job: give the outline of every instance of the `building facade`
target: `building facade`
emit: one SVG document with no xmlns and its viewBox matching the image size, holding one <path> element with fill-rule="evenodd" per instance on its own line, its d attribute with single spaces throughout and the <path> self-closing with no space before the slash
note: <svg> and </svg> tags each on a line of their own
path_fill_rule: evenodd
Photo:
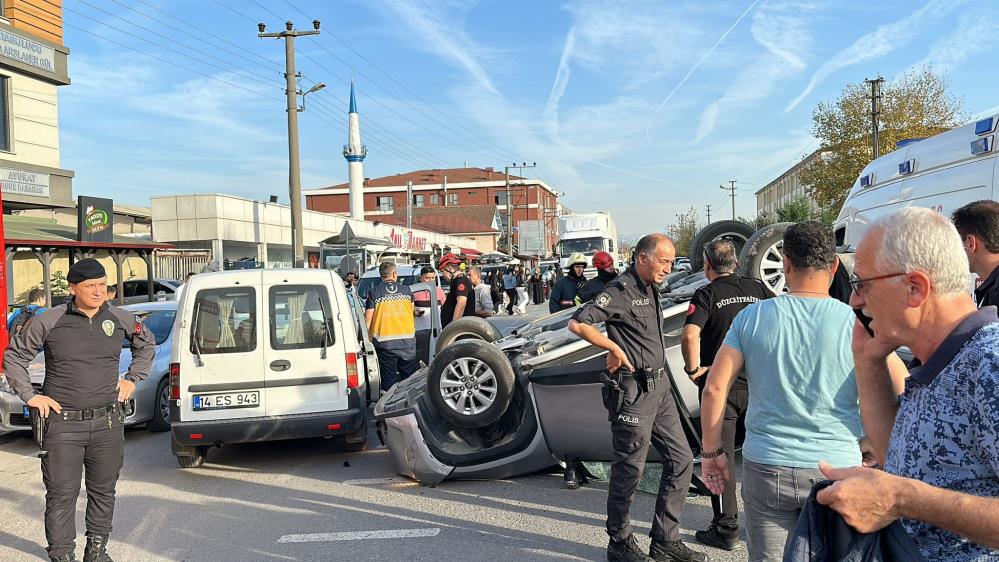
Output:
<svg viewBox="0 0 999 562">
<path fill-rule="evenodd" d="M 757 201 L 757 215 L 774 216 L 778 208 L 796 199 L 805 198 L 811 203 L 813 209 L 819 209 L 817 204 L 801 181 L 799 176 L 802 169 L 821 156 L 824 150 L 819 149 L 807 156 L 755 193 Z"/>
<path fill-rule="evenodd" d="M 363 201 L 366 219 L 377 220 L 377 215 L 393 215 L 400 211 L 404 213 L 407 207 L 408 182 L 412 182 L 412 198 L 409 204 L 415 209 L 442 207 L 495 206 L 499 216 L 499 241 L 503 240 L 508 228 L 508 220 L 512 220 L 514 245 L 519 243 L 517 225 L 522 221 L 541 221 L 547 256 L 558 240 L 557 220 L 559 205 L 557 192 L 541 180 L 509 175 L 509 198 L 507 179 L 502 171 L 497 171 L 492 168 L 465 168 L 422 170 L 379 178 L 365 178 L 363 182 Z M 345 183 L 322 188 L 304 191 L 307 209 L 326 213 L 345 214 L 350 213 L 349 184 Z"/>
</svg>

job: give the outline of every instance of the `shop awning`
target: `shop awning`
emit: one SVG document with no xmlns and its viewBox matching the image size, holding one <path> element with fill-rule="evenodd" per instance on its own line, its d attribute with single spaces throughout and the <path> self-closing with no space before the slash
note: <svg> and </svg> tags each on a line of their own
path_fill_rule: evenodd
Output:
<svg viewBox="0 0 999 562">
<path fill-rule="evenodd" d="M 482 254 L 483 253 L 479 251 L 474 249 L 466 248 L 461 248 L 460 251 L 461 254 L 469 256 L 478 256 Z"/>
</svg>

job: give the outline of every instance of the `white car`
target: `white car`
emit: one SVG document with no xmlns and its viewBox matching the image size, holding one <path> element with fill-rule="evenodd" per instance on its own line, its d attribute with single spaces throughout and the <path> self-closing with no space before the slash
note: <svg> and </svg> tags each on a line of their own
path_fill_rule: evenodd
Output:
<svg viewBox="0 0 999 562">
<path fill-rule="evenodd" d="M 212 445 L 313 437 L 340 437 L 351 450 L 363 450 L 367 436 L 366 406 L 378 398 L 380 382 L 377 360 L 363 321 L 363 313 L 356 299 L 349 299 L 343 280 L 333 271 L 312 269 L 262 270 L 211 272 L 192 277 L 184 290 L 179 307 L 170 376 L 172 431 L 172 450 L 182 468 L 200 467 Z"/>
</svg>

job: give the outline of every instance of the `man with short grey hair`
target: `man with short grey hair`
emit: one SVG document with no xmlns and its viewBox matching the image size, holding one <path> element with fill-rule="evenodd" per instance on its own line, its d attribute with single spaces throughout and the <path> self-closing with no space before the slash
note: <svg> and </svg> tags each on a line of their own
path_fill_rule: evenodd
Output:
<svg viewBox="0 0 999 562">
<path fill-rule="evenodd" d="M 994 307 L 977 308 L 967 289 L 968 260 L 958 232 L 947 218 L 929 209 L 911 207 L 899 211 L 874 222 L 858 244 L 851 305 L 861 313 L 853 329 L 852 342 L 863 423 L 877 457 L 884 459 L 885 472 L 863 467 L 834 469 L 824 464 L 820 468 L 835 484 L 819 492 L 817 499 L 842 514 L 847 522 L 861 532 L 873 532 L 898 518 L 926 558 L 963 561 L 999 559 L 999 371 L 999 317 Z M 894 350 L 906 345 L 914 355 L 908 374 L 893 372 Z"/>
<path fill-rule="evenodd" d="M 482 278 L 481 267 L 474 266 L 468 269 L 468 276 L 473 285 L 475 293 L 475 315 L 483 318 L 487 318 L 493 316 L 493 302 L 490 293 L 491 289 L 489 285 L 483 283 Z"/>
</svg>

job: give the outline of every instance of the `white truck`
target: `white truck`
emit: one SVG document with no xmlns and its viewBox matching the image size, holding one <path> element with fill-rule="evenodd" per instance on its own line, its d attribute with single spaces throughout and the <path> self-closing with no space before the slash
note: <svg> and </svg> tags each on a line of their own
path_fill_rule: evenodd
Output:
<svg viewBox="0 0 999 562">
<path fill-rule="evenodd" d="M 995 133 L 999 115 L 994 115 L 921 140 L 902 143 L 898 149 L 871 162 L 863 170 L 848 194 L 834 227 L 837 251 L 848 268 L 852 268 L 852 254 L 865 231 L 872 222 L 885 215 L 906 206 L 929 207 L 947 216 L 969 202 L 997 197 Z M 740 255 L 741 268 L 749 275 L 763 280 L 778 294 L 785 289 L 781 240 L 789 223 L 778 223 L 759 230 L 746 243 Z"/>
<path fill-rule="evenodd" d="M 578 252 L 584 254 L 588 260 L 587 269 L 592 268 L 592 256 L 598 251 L 606 251 L 615 256 L 618 249 L 618 238 L 616 226 L 609 212 L 597 212 L 591 213 L 568 215 L 559 218 L 559 243 L 560 265 L 563 268 L 567 267 L 569 258 L 572 254 Z"/>
</svg>

